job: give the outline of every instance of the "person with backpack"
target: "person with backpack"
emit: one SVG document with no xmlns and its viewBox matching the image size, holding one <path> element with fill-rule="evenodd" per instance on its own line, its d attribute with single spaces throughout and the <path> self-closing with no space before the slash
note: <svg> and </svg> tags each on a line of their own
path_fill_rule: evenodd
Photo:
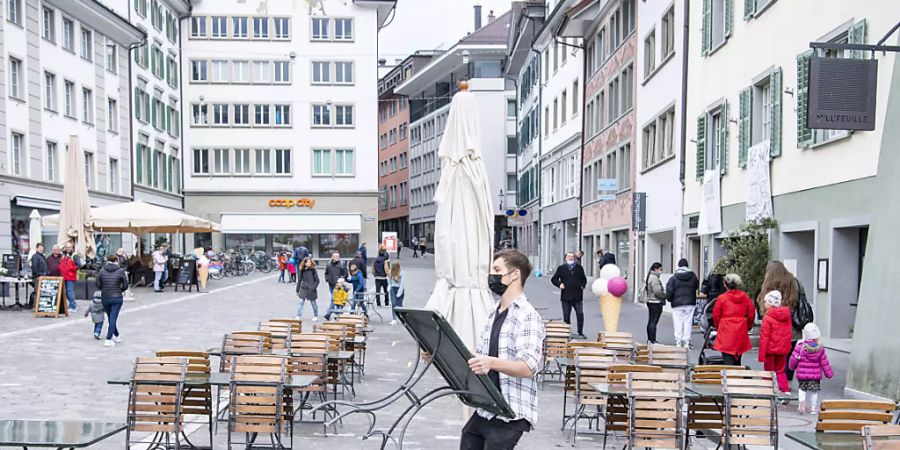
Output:
<svg viewBox="0 0 900 450">
<path fill-rule="evenodd" d="M 646 278 L 640 301 L 646 304 L 648 308 L 647 339 L 648 345 L 658 343 L 657 338 L 657 326 L 663 311 L 665 300 L 666 302 L 666 294 L 661 281 L 660 276 L 662 272 L 662 264 L 658 262 L 654 262 L 651 266 Z"/>
<path fill-rule="evenodd" d="M 581 339 L 585 339 L 583 332 L 584 321 L 583 304 L 583 292 L 587 284 L 587 279 L 583 267 L 575 262 L 575 252 L 568 252 L 565 256 L 565 263 L 559 266 L 551 279 L 551 283 L 556 287 L 561 289 L 560 297 L 563 319 L 566 324 L 570 324 L 572 308 L 574 308 L 576 314 L 577 326 L 577 334 Z"/>
<path fill-rule="evenodd" d="M 693 322 L 693 317 L 697 299 L 696 294 L 699 287 L 699 281 L 695 273 L 689 269 L 687 260 L 683 258 L 678 261 L 678 269 L 668 281 L 666 288 L 667 300 L 671 303 L 674 326 L 675 345 L 689 349 Z"/>
<path fill-rule="evenodd" d="M 767 264 L 765 275 L 757 301 L 757 308 L 760 318 L 764 316 L 765 306 L 764 295 L 770 291 L 777 290 L 782 294 L 782 305 L 786 307 L 791 311 L 792 327 L 792 336 L 791 343 L 792 349 L 802 337 L 802 331 L 805 325 L 814 320 L 812 309 L 808 302 L 803 286 L 799 281 L 784 265 L 781 261 L 773 260 Z M 793 380 L 793 371 L 788 368 L 785 372 L 788 380 Z"/>
<path fill-rule="evenodd" d="M 419 257 L 418 253 L 419 249 L 419 241 L 417 237 L 413 236 L 410 241 L 410 244 L 413 251 L 413 255 L 412 256 L 413 258 L 417 258 Z"/>
</svg>

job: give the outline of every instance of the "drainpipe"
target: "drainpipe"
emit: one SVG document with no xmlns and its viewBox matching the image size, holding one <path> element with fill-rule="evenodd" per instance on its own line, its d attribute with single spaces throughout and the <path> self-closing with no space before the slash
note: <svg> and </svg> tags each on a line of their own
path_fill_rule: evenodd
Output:
<svg viewBox="0 0 900 450">
<path fill-rule="evenodd" d="M 685 178 L 686 172 L 686 165 L 685 160 L 686 154 L 687 132 L 687 115 L 688 81 L 688 63 L 690 23 L 689 18 L 690 4 L 690 0 L 684 0 L 683 13 L 683 28 L 682 61 L 681 106 L 680 110 L 681 116 L 680 145 L 679 179 L 681 186 L 681 207 L 679 215 L 683 228 L 684 222 L 684 200 L 686 184 Z M 680 243 L 680 253 L 683 257 L 685 253 L 684 229 L 679 237 Z"/>
<path fill-rule="evenodd" d="M 182 210 L 186 209 L 186 203 L 184 194 L 185 166 L 185 128 L 182 124 L 184 123 L 183 119 L 185 116 L 183 78 L 181 75 L 183 67 L 183 49 L 181 33 L 183 29 L 183 21 L 191 16 L 193 8 L 192 3 L 188 2 L 188 11 L 186 15 L 182 16 L 178 16 L 178 62 L 179 72 L 178 76 L 179 94 L 180 101 L 178 106 L 180 111 L 179 118 L 180 123 L 178 125 L 180 130 L 179 147 L 181 154 L 179 160 L 181 165 L 180 176 L 181 177 L 180 184 L 181 191 L 180 195 Z M 180 233 L 182 240 L 182 253 L 187 254 L 187 247 L 186 243 L 187 237 L 186 233 Z"/>
</svg>

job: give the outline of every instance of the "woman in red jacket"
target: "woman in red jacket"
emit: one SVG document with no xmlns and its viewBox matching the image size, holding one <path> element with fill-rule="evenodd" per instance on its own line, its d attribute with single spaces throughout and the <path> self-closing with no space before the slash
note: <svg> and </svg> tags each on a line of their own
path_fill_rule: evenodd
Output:
<svg viewBox="0 0 900 450">
<path fill-rule="evenodd" d="M 741 278 L 736 274 L 727 274 L 723 280 L 727 291 L 716 298 L 713 311 L 713 323 L 717 330 L 717 335 L 714 348 L 723 354 L 723 361 L 725 365 L 741 365 L 741 356 L 752 348 L 748 331 L 753 328 L 755 313 L 753 303 L 747 294 L 739 289 L 742 283 Z"/>
<path fill-rule="evenodd" d="M 774 290 L 765 294 L 764 300 L 766 307 L 765 315 L 763 319 L 760 334 L 759 361 L 764 363 L 764 371 L 775 371 L 779 388 L 783 392 L 790 392 L 790 386 L 785 371 L 788 356 L 791 352 L 792 326 L 791 309 L 786 306 L 782 306 L 782 296 L 779 291 Z"/>
</svg>

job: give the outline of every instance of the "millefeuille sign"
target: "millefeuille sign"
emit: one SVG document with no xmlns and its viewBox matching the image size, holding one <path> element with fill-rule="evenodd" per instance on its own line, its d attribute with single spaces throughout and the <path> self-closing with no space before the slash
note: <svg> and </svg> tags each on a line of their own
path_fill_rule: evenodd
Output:
<svg viewBox="0 0 900 450">
<path fill-rule="evenodd" d="M 877 84 L 877 59 L 867 59 L 831 58 L 812 56 L 809 63 L 808 110 L 808 128 L 815 129 L 865 130 L 875 130 L 875 115 Z"/>
</svg>

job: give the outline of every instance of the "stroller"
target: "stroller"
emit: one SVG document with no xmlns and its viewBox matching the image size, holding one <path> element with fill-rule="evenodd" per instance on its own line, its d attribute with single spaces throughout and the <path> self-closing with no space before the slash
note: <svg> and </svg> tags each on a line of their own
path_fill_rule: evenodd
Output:
<svg viewBox="0 0 900 450">
<path fill-rule="evenodd" d="M 697 365 L 722 365 L 724 362 L 721 354 L 714 349 L 714 345 L 717 333 L 713 323 L 713 312 L 716 299 L 707 302 L 700 318 L 700 325 L 704 332 L 703 341 L 698 358 Z"/>
</svg>

